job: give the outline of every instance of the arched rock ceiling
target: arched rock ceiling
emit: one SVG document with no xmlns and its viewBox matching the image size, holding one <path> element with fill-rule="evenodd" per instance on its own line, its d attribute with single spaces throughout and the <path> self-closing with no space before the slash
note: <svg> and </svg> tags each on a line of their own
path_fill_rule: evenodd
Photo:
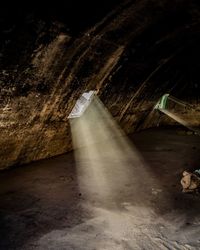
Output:
<svg viewBox="0 0 200 250">
<path fill-rule="evenodd" d="M 49 3 L 49 6 L 41 7 L 35 3 L 25 6 L 15 6 L 11 9 L 8 5 L 1 9 L 0 82 L 1 86 L 0 97 L 0 161 L 0 169 L 64 153 L 72 148 L 69 124 L 67 117 L 79 95 L 86 90 L 98 88 L 101 99 L 126 132 L 132 132 L 137 129 L 154 126 L 156 118 L 150 111 L 159 97 L 166 92 L 198 106 L 200 93 L 199 77 L 200 63 L 200 42 L 200 11 L 198 1 L 170 0 L 160 0 L 121 1 L 97 1 L 95 5 L 88 2 L 84 4 L 77 1 L 63 4 L 58 2 Z"/>
</svg>

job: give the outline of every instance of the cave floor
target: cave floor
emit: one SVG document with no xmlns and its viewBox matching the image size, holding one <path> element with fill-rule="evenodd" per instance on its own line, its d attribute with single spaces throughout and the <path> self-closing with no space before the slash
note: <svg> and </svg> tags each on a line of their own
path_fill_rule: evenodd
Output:
<svg viewBox="0 0 200 250">
<path fill-rule="evenodd" d="M 143 160 L 143 167 L 135 169 L 129 177 L 132 181 L 124 185 L 124 189 L 116 194 L 115 200 L 103 203 L 98 200 L 98 193 L 94 191 L 89 197 L 79 189 L 76 166 L 73 153 L 64 155 L 47 160 L 40 161 L 17 168 L 1 172 L 0 177 L 0 250 L 17 249 L 23 250 L 38 249 L 95 250 L 93 249 L 111 250 L 164 249 L 200 249 L 200 195 L 186 194 L 181 193 L 180 178 L 184 169 L 192 170 L 200 166 L 199 160 L 200 140 L 199 136 L 182 134 L 175 129 L 150 129 L 145 131 L 134 134 L 130 137 L 141 156 Z"/>
</svg>

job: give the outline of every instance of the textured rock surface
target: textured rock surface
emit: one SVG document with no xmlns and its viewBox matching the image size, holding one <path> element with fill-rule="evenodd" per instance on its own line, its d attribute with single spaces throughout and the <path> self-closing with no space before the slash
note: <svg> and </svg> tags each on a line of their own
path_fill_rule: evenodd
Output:
<svg viewBox="0 0 200 250">
<path fill-rule="evenodd" d="M 7 7 L 1 10 L 2 14 L 1 20 L 0 79 L 1 88 L 0 93 L 0 169 L 64 153 L 72 148 L 69 124 L 67 117 L 79 95 L 84 91 L 97 88 L 101 99 L 126 132 L 132 132 L 137 129 L 154 126 L 158 117 L 151 112 L 152 108 L 159 96 L 166 92 L 198 106 L 200 87 L 199 83 L 200 55 L 199 43 L 200 37 L 199 29 L 200 19 L 200 13 L 198 1 L 189 1 L 179 0 L 173 1 L 173 5 L 166 0 L 159 1 L 153 0 L 144 0 L 140 1 L 122 1 L 112 2 L 102 5 L 97 0 L 97 7 L 83 4 L 76 13 L 76 0 L 73 6 L 60 6 L 55 9 L 53 5 L 46 9 L 38 11 L 29 9 L 25 6 L 19 11 L 14 9 L 13 12 Z M 77 15 L 69 15 L 70 11 Z M 172 122 L 165 118 L 166 122 Z M 188 114 L 189 119 L 193 116 Z"/>
</svg>

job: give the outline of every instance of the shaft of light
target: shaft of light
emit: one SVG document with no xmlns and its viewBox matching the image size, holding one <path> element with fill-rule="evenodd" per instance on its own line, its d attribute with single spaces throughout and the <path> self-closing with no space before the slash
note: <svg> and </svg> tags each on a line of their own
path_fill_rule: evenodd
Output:
<svg viewBox="0 0 200 250">
<path fill-rule="evenodd" d="M 180 124 L 200 135 L 200 130 L 197 128 L 199 124 L 200 116 L 198 109 L 196 110 L 193 105 L 191 105 L 180 100 L 168 94 L 164 94 L 160 99 L 156 105 L 154 109 L 158 109 L 165 114 Z"/>
<path fill-rule="evenodd" d="M 79 118 L 70 120 L 73 143 L 76 161 L 79 183 L 81 192 L 88 197 L 103 202 L 117 202 L 118 196 L 124 193 L 124 200 L 126 200 L 126 196 L 135 195 L 137 200 L 143 199 L 145 197 L 137 197 L 137 189 L 144 186 L 143 179 L 150 180 L 152 175 L 147 167 L 138 151 L 130 142 L 99 99 L 95 97 L 84 115 Z M 131 183 L 135 183 L 135 190 L 128 189 Z M 156 182 L 154 179 L 154 185 Z"/>
</svg>

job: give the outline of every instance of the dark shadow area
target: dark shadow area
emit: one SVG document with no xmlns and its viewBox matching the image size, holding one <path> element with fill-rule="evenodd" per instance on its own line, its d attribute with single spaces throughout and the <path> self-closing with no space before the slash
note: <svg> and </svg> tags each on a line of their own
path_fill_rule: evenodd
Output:
<svg viewBox="0 0 200 250">
<path fill-rule="evenodd" d="M 32 1 L 33 0 L 24 2 L 16 1 L 8 1 L 4 3 L 1 10 L 2 14 L 2 19 L 8 23 L 5 24 L 9 25 L 18 23 L 22 24 L 27 21 L 34 17 L 40 19 L 49 23 L 50 24 L 54 22 L 61 22 L 66 24 L 65 30 L 67 29 L 71 35 L 77 35 L 82 32 L 91 27 L 98 22 L 111 11 L 115 7 L 123 2 L 122 0 L 102 1 L 93 1 L 89 0 L 83 1 L 79 0 L 69 1 Z"/>
<path fill-rule="evenodd" d="M 46 233 L 67 227 L 69 228 L 81 223 L 83 219 L 87 217 L 88 215 L 82 211 L 80 203 L 82 199 L 78 186 L 76 175 L 76 171 L 74 159 L 72 154 L 56 157 L 49 160 L 45 160 L 20 167 L 16 169 L 8 170 L 0 173 L 0 236 L 1 234 L 0 247 L 1 250 L 14 249 L 22 249 L 23 245 Z"/>
<path fill-rule="evenodd" d="M 188 134 L 179 128 L 175 129 L 150 129 L 136 134 L 131 137 L 134 144 L 140 152 L 146 163 L 146 165 L 159 182 L 162 193 L 154 196 L 152 200 L 152 204 L 156 211 L 158 213 L 163 215 L 171 213 L 178 214 L 178 216 L 184 215 L 186 223 L 192 223 L 195 218 L 199 215 L 200 205 L 200 196 L 195 194 L 188 194 L 182 193 L 182 188 L 180 181 L 184 170 L 192 171 L 200 167 L 200 137 L 196 135 Z"/>
</svg>

